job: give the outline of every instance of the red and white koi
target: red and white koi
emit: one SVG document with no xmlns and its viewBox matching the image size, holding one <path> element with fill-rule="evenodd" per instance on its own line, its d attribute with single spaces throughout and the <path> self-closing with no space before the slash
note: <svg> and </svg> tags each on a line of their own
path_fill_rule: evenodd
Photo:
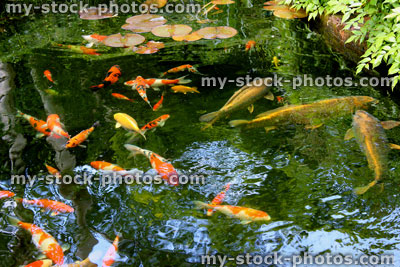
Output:
<svg viewBox="0 0 400 267">
<path fill-rule="evenodd" d="M 82 36 L 85 40 L 89 42 L 86 46 L 87 48 L 91 48 L 94 44 L 98 44 L 103 42 L 104 39 L 108 37 L 108 36 L 96 34 L 91 34 L 93 35 L 82 35 Z"/>
<path fill-rule="evenodd" d="M 117 235 L 109 249 L 107 251 L 102 261 L 102 267 L 110 267 L 114 263 L 117 256 L 118 247 L 119 239 L 119 235 Z"/>
<path fill-rule="evenodd" d="M 155 169 L 161 177 L 161 178 L 165 180 L 170 184 L 175 186 L 179 185 L 178 179 L 179 179 L 178 173 L 177 173 L 175 169 L 166 159 L 155 153 L 149 150 L 143 149 L 139 147 L 132 145 L 128 144 L 124 144 L 125 148 L 130 151 L 132 156 L 139 154 L 146 156 L 149 160 L 153 169 Z"/>
<path fill-rule="evenodd" d="M 56 215 L 59 213 L 70 213 L 74 212 L 74 209 L 70 206 L 64 203 L 57 201 L 46 199 L 38 199 L 30 200 L 18 198 L 16 198 L 16 200 L 23 204 L 29 205 L 46 209 L 46 210 L 53 211 L 52 215 Z"/>
<path fill-rule="evenodd" d="M 6 198 L 10 198 L 15 196 L 15 193 L 11 192 L 12 191 L 2 190 L 4 191 L 0 191 L 0 199 Z"/>
<path fill-rule="evenodd" d="M 63 250 L 56 240 L 49 234 L 45 231 L 39 227 L 33 224 L 23 222 L 14 217 L 8 216 L 10 223 L 14 225 L 17 225 L 31 233 L 32 237 L 32 240 L 34 244 L 39 250 L 56 264 L 62 265 L 64 261 L 64 255 Z"/>
<path fill-rule="evenodd" d="M 145 79 L 146 83 L 155 90 L 158 91 L 160 86 L 171 85 L 182 84 L 186 84 L 191 82 L 191 80 L 187 79 L 184 78 L 187 76 L 185 76 L 175 79 L 163 79 L 153 78 Z"/>
<path fill-rule="evenodd" d="M 52 260 L 46 259 L 42 260 L 40 260 L 36 261 L 24 266 L 25 267 L 48 267 L 52 266 Z"/>
</svg>

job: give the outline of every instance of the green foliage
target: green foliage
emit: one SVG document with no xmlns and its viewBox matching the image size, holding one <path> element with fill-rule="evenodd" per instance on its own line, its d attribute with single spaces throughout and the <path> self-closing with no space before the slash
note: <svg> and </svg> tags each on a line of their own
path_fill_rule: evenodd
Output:
<svg viewBox="0 0 400 267">
<path fill-rule="evenodd" d="M 400 2 L 397 0 L 388 0 L 384 1 L 372 0 L 360 0 L 356 1 L 352 0 L 284 0 L 283 3 L 291 5 L 295 8 L 304 8 L 309 14 L 309 20 L 313 19 L 322 14 L 343 14 L 342 21 L 345 25 L 345 30 L 350 30 L 353 34 L 346 42 L 362 42 L 366 41 L 368 48 L 358 63 L 356 73 L 360 73 L 364 69 L 371 69 L 375 68 L 384 62 L 389 66 L 388 75 L 394 75 L 393 79 L 392 88 L 394 88 L 400 78 L 399 74 L 400 70 L 400 37 L 396 36 L 400 29 Z"/>
</svg>

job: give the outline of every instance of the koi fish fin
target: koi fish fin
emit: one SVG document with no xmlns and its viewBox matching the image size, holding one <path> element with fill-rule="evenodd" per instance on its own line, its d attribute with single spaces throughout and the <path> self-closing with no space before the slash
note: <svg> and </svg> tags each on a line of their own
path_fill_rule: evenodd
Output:
<svg viewBox="0 0 400 267">
<path fill-rule="evenodd" d="M 41 254 L 36 258 L 39 260 L 45 260 L 49 258 L 45 255 L 45 254 Z"/>
<path fill-rule="evenodd" d="M 143 134 L 146 132 L 140 131 L 139 134 L 146 140 L 147 140 L 145 135 Z"/>
<path fill-rule="evenodd" d="M 267 127 L 264 127 L 265 130 L 268 135 L 268 132 L 277 128 L 276 126 L 271 126 Z"/>
<path fill-rule="evenodd" d="M 216 111 L 214 112 L 208 113 L 201 116 L 199 119 L 201 122 L 209 122 L 216 118 L 218 115 L 218 111 Z"/>
<path fill-rule="evenodd" d="M 53 212 L 49 215 L 51 216 L 55 216 L 59 214 L 58 212 Z"/>
<path fill-rule="evenodd" d="M 155 91 L 160 91 L 160 88 L 158 87 L 150 87 Z"/>
<path fill-rule="evenodd" d="M 250 223 L 253 221 L 246 220 L 242 220 L 241 223 L 243 225 L 245 225 Z"/>
<path fill-rule="evenodd" d="M 129 157 L 130 158 L 131 158 L 137 155 L 138 154 L 143 154 L 143 152 L 141 148 L 134 145 L 128 144 L 124 144 L 124 146 L 127 150 L 131 151 L 131 153 Z"/>
<path fill-rule="evenodd" d="M 100 123 L 101 122 L 97 121 L 91 126 L 94 128 L 98 127 L 99 125 L 100 127 Z"/>
<path fill-rule="evenodd" d="M 38 132 L 39 133 L 36 133 L 35 137 L 38 138 L 43 138 L 41 137 L 46 136 L 42 133 Z"/>
<path fill-rule="evenodd" d="M 197 93 L 201 93 L 197 90 L 197 87 L 192 87 L 193 91 Z"/>
<path fill-rule="evenodd" d="M 120 128 L 122 125 L 121 124 L 117 122 L 115 126 L 115 128 Z"/>
<path fill-rule="evenodd" d="M 88 42 L 90 43 L 86 44 L 86 47 L 89 48 L 93 47 L 94 43 L 95 42 Z"/>
<path fill-rule="evenodd" d="M 212 206 L 206 203 L 199 201 L 193 201 L 193 204 L 195 204 L 195 209 L 201 209 L 208 208 L 212 208 Z"/>
<path fill-rule="evenodd" d="M 348 129 L 345 135 L 344 140 L 351 140 L 349 139 L 355 138 L 354 132 L 352 128 L 351 128 L 349 129 Z"/>
<path fill-rule="evenodd" d="M 250 114 L 253 113 L 254 109 L 254 105 L 252 103 L 249 107 L 248 105 L 248 108 L 247 108 Z"/>
<path fill-rule="evenodd" d="M 8 215 L 6 215 L 8 221 L 11 225 L 16 226 L 17 226 L 20 221 L 20 220 L 15 217 Z"/>
<path fill-rule="evenodd" d="M 400 150 L 400 145 L 390 143 L 389 145 L 391 149 L 395 149 Z"/>
<path fill-rule="evenodd" d="M 190 79 L 186 79 L 184 78 L 188 75 L 184 75 L 186 76 L 183 76 L 179 78 L 178 79 L 178 83 L 176 84 L 187 84 L 191 82 L 191 81 Z"/>
<path fill-rule="evenodd" d="M 318 124 L 310 125 L 306 125 L 305 128 L 308 129 L 313 130 L 318 128 L 322 126 L 323 124 L 324 123 L 320 123 Z"/>
<path fill-rule="evenodd" d="M 381 124 L 383 128 L 387 130 L 390 129 L 391 129 L 400 125 L 400 122 L 391 120 L 387 121 L 381 121 Z"/>
<path fill-rule="evenodd" d="M 272 92 L 270 90 L 267 95 L 264 96 L 265 99 L 273 101 L 274 100 L 274 96 Z"/>
<path fill-rule="evenodd" d="M 86 148 L 86 146 L 81 144 L 79 145 L 78 146 L 82 148 Z"/>
<path fill-rule="evenodd" d="M 355 188 L 354 191 L 357 195 L 359 195 L 363 194 L 370 188 L 374 186 L 377 182 L 375 179 L 374 181 L 373 181 L 366 186 L 360 187 Z"/>
<path fill-rule="evenodd" d="M 229 125 L 232 127 L 238 127 L 243 126 L 247 124 L 248 124 L 249 121 L 247 120 L 233 120 L 229 122 Z"/>
</svg>

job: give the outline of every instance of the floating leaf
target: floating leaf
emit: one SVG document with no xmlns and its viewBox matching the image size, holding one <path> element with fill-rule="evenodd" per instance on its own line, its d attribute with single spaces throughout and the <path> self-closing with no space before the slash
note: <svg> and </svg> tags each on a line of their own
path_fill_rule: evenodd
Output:
<svg viewBox="0 0 400 267">
<path fill-rule="evenodd" d="M 149 32 L 151 31 L 153 27 L 149 27 L 139 26 L 136 24 L 124 24 L 121 28 L 125 30 L 129 30 L 136 33 L 144 33 Z"/>
<path fill-rule="evenodd" d="M 226 5 L 235 3 L 234 1 L 230 0 L 214 0 L 210 2 L 216 5 Z"/>
<path fill-rule="evenodd" d="M 281 18 L 288 19 L 302 18 L 307 17 L 307 13 L 304 11 L 301 10 L 297 11 L 292 9 L 288 10 L 290 9 L 286 10 L 277 10 L 273 12 L 274 16 Z"/>
<path fill-rule="evenodd" d="M 141 14 L 143 15 L 138 15 L 130 17 L 131 18 L 126 19 L 126 23 L 131 24 L 136 24 L 137 26 L 148 27 L 154 27 L 162 25 L 166 23 L 167 21 L 163 16 L 148 14 Z"/>
<path fill-rule="evenodd" d="M 90 20 L 96 20 L 109 18 L 117 16 L 118 15 L 114 14 L 107 9 L 103 8 L 90 7 L 89 9 L 79 11 L 79 14 L 81 19 Z"/>
<path fill-rule="evenodd" d="M 181 36 L 172 36 L 172 39 L 176 41 L 195 41 L 199 40 L 203 38 L 204 37 L 197 32 L 199 31 L 196 31 L 192 33 L 187 35 Z"/>
<path fill-rule="evenodd" d="M 145 41 L 145 37 L 141 35 L 137 34 L 127 34 L 123 36 L 119 33 L 117 34 L 111 35 L 106 38 L 103 42 L 106 46 L 115 47 L 129 47 L 137 45 L 142 43 Z"/>
<path fill-rule="evenodd" d="M 237 34 L 237 30 L 231 27 L 227 26 L 221 26 L 219 27 L 206 27 L 201 29 L 197 31 L 200 36 L 203 36 L 204 39 L 213 39 L 217 38 L 224 39 L 232 37 Z"/>
<path fill-rule="evenodd" d="M 192 29 L 190 26 L 181 24 L 176 25 L 164 25 L 153 28 L 151 32 L 155 35 L 161 37 L 184 36 L 188 34 L 192 31 Z"/>
</svg>

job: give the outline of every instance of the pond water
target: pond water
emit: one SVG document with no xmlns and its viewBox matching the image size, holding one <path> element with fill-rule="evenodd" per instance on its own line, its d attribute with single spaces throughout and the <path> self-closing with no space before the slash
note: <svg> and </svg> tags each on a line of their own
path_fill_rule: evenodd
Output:
<svg viewBox="0 0 400 267">
<path fill-rule="evenodd" d="M 174 42 L 170 39 L 144 34 L 146 38 L 165 42 L 167 47 L 152 55 L 139 55 L 119 49 L 103 49 L 101 57 L 77 54 L 55 47 L 56 43 L 83 45 L 81 35 L 94 33 L 107 34 L 123 32 L 120 28 L 127 16 L 98 21 L 85 21 L 74 15 L 36 15 L 15 21 L 2 36 L 0 50 L 13 78 L 8 111 L 1 110 L 16 123 L 1 134 L 12 139 L 20 134 L 27 141 L 21 152 L 15 156 L 23 173 L 43 177 L 47 174 L 44 163 L 57 167 L 71 165 L 76 173 L 94 173 L 90 161 L 102 160 L 145 172 L 152 170 L 149 161 L 143 156 L 128 158 L 129 153 L 124 147 L 127 138 L 123 129 L 115 129 L 114 113 L 121 112 L 131 115 L 141 126 L 163 114 L 171 115 L 165 126 L 147 134 L 147 140 L 140 139 L 134 144 L 157 153 L 170 160 L 179 173 L 204 175 L 206 183 L 174 187 L 167 185 L 102 185 L 97 181 L 90 185 L 46 185 L 44 181 L 36 181 L 31 185 L 10 185 L 11 164 L 8 151 L 10 143 L 1 140 L 1 189 L 14 191 L 17 196 L 28 199 L 43 198 L 58 200 L 74 206 L 76 213 L 54 216 L 33 207 L 14 206 L 13 200 L 2 200 L 2 215 L 0 241 L 0 266 L 19 266 L 34 261 L 39 255 L 28 234 L 9 227 L 4 214 L 14 214 L 22 220 L 36 224 L 52 234 L 59 242 L 71 246 L 65 253 L 67 263 L 85 259 L 90 252 L 93 260 L 105 252 L 117 233 L 121 234 L 119 257 L 113 266 L 201 266 L 201 255 L 212 254 L 234 256 L 246 253 L 265 255 L 276 252 L 284 255 L 315 254 L 370 255 L 393 254 L 399 267 L 400 230 L 399 185 L 400 153 L 392 150 L 389 155 L 389 170 L 383 181 L 384 187 L 373 188 L 361 196 L 354 195 L 353 189 L 373 180 L 374 174 L 355 140 L 344 141 L 343 137 L 351 124 L 351 116 L 335 118 L 319 128 L 310 131 L 302 126 L 289 127 L 265 133 L 264 129 L 242 130 L 228 127 L 230 119 L 251 119 L 257 114 L 281 106 L 277 101 L 262 99 L 256 102 L 253 115 L 246 110 L 236 112 L 227 119 L 221 119 L 211 128 L 201 132 L 204 123 L 199 122 L 200 115 L 219 109 L 240 86 L 230 83 L 222 88 L 201 86 L 201 76 L 189 73 L 190 85 L 198 87 L 200 94 L 181 94 L 166 90 L 163 107 L 154 113 L 137 93 L 122 83 L 137 76 L 154 77 L 171 68 L 184 64 L 197 65 L 200 72 L 209 77 L 225 77 L 232 79 L 249 74 L 253 77 L 281 76 L 287 78 L 305 74 L 312 76 L 353 77 L 352 65 L 326 47 L 320 36 L 309 29 L 305 21 L 279 19 L 262 10 L 261 5 L 248 8 L 240 4 L 238 8 L 224 8 L 224 13 L 214 16 L 217 22 L 206 26 L 231 26 L 238 30 L 238 36 L 224 40 L 203 40 L 191 43 Z M 295 89 L 285 84 L 271 89 L 275 96 L 283 96 L 288 103 L 295 104 L 339 96 L 368 95 L 380 101 L 368 111 L 382 121 L 399 118 L 399 106 L 389 97 L 370 87 L 301 86 Z M 85 148 L 78 147 L 69 150 L 68 160 L 59 157 L 45 138 L 35 138 L 35 132 L 27 122 L 14 117 L 16 109 L 44 120 L 51 113 L 59 114 L 69 133 L 75 135 L 99 120 L 100 125 L 90 136 Z M 193 200 L 210 202 L 228 183 L 232 184 L 223 203 L 266 211 L 272 218 L 269 223 L 243 224 L 220 213 L 207 217 L 204 210 L 195 210 Z M 95 93 L 88 88 L 101 82 L 109 68 L 117 64 L 122 68 L 122 76 L 116 84 Z M 192 15 L 164 15 L 172 23 L 184 22 L 196 29 L 203 27 Z M 400 143 L 400 127 L 385 132 L 391 143 Z M 161 92 L 148 89 L 148 97 L 153 104 L 160 100 Z M 111 98 L 111 92 L 117 92 L 134 99 L 134 103 Z M 252 52 L 244 52 L 245 43 L 251 39 L 258 43 Z M 52 84 L 42 75 L 45 69 L 50 70 L 57 84 Z M 280 59 L 280 67 L 275 68 L 271 61 L 275 55 Z M 47 93 L 50 87 L 56 94 Z"/>
</svg>

